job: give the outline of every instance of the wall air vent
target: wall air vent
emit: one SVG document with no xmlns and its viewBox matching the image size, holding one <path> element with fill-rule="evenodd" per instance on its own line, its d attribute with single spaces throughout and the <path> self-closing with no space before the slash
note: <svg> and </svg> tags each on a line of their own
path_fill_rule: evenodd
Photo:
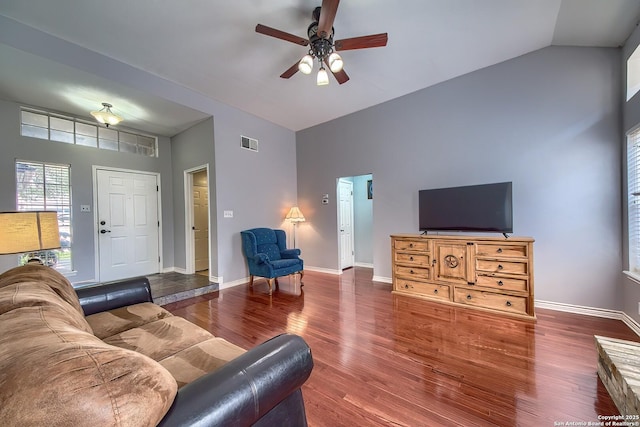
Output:
<svg viewBox="0 0 640 427">
<path fill-rule="evenodd" d="M 241 136 L 241 147 L 249 150 L 257 152 L 258 150 L 258 140 L 244 136 Z"/>
</svg>

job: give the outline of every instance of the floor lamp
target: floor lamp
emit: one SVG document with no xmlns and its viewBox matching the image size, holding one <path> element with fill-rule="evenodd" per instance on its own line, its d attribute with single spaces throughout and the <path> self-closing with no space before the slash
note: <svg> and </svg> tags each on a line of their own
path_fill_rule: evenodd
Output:
<svg viewBox="0 0 640 427">
<path fill-rule="evenodd" d="M 296 248 L 296 229 L 297 223 L 305 221 L 305 218 L 297 206 L 292 206 L 285 218 L 287 220 L 293 223 L 293 248 Z"/>
<path fill-rule="evenodd" d="M 60 238 L 58 224 L 57 212 L 53 211 L 25 211 L 21 212 L 0 212 L 0 254 L 16 254 L 56 249 L 60 248 Z"/>
</svg>

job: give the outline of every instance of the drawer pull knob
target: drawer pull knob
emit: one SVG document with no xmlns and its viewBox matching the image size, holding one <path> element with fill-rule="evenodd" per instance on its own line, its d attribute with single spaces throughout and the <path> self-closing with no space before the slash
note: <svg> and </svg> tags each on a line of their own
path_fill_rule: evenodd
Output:
<svg viewBox="0 0 640 427">
<path fill-rule="evenodd" d="M 503 286 L 504 285 L 503 281 L 499 280 L 501 281 L 498 281 L 497 283 L 499 286 Z"/>
<path fill-rule="evenodd" d="M 507 301 L 506 304 L 507 307 L 511 307 L 512 305 L 513 304 L 509 301 Z"/>
<path fill-rule="evenodd" d="M 472 297 L 469 293 L 466 297 L 467 300 L 471 300 L 472 298 Z"/>
<path fill-rule="evenodd" d="M 503 252 L 502 248 L 498 248 L 497 251 L 497 253 L 502 253 Z"/>
<path fill-rule="evenodd" d="M 413 243 L 410 243 L 409 246 L 411 248 L 413 248 Z"/>
<path fill-rule="evenodd" d="M 497 267 L 498 270 L 502 270 L 504 267 L 503 266 L 499 264 Z"/>
<path fill-rule="evenodd" d="M 409 259 L 411 260 L 409 261 L 414 261 L 414 259 L 412 255 Z"/>
<path fill-rule="evenodd" d="M 409 288 L 409 285 L 407 284 L 406 283 L 404 287 L 406 288 L 404 289 L 407 289 Z"/>
<path fill-rule="evenodd" d="M 411 268 L 410 273 L 413 274 L 414 274 L 414 272 Z"/>
<path fill-rule="evenodd" d="M 434 294 L 438 294 L 438 290 L 436 288 L 434 291 Z"/>
</svg>

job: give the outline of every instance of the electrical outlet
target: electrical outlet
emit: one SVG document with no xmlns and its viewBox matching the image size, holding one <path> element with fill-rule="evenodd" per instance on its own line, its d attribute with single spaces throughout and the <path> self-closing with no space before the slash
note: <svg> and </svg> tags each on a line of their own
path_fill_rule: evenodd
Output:
<svg viewBox="0 0 640 427">
<path fill-rule="evenodd" d="M 90 205 L 81 205 L 81 212 L 90 212 Z"/>
</svg>

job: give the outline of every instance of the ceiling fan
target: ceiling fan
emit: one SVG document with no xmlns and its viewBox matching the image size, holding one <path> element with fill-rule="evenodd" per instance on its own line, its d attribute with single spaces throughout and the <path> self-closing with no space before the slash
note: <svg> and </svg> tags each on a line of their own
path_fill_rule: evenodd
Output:
<svg viewBox="0 0 640 427">
<path fill-rule="evenodd" d="M 342 84 L 348 81 L 349 77 L 343 69 L 343 61 L 337 51 L 361 49 L 386 46 L 388 38 L 387 33 L 382 33 L 333 41 L 334 33 L 333 23 L 337 12 L 339 0 L 323 0 L 321 7 L 316 7 L 312 14 L 313 21 L 307 30 L 308 40 L 304 38 L 260 24 L 256 25 L 256 32 L 303 46 L 309 46 L 309 53 L 279 76 L 285 79 L 291 78 L 298 70 L 305 74 L 311 74 L 314 59 L 318 60 L 319 68 L 317 79 L 317 85 L 325 85 L 329 83 L 329 78 L 324 66 L 327 65 L 338 82 Z"/>
</svg>

